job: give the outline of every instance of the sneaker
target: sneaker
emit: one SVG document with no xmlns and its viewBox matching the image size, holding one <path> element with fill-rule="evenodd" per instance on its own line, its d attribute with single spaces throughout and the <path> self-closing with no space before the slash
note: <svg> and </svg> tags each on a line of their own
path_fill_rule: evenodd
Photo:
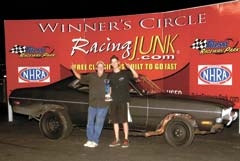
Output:
<svg viewBox="0 0 240 161">
<path fill-rule="evenodd" d="M 126 138 L 123 142 L 122 146 L 120 147 L 125 148 L 129 147 L 129 142 Z"/>
<path fill-rule="evenodd" d="M 88 144 L 88 147 L 93 148 L 97 147 L 99 145 L 97 143 L 93 142 L 91 142 L 89 146 Z"/>
<path fill-rule="evenodd" d="M 84 145 L 86 147 L 90 147 L 88 146 L 92 144 L 92 141 L 87 141 Z"/>
<path fill-rule="evenodd" d="M 109 147 L 115 147 L 120 146 L 120 141 L 118 140 L 117 142 L 116 140 L 114 141 L 110 144 L 109 143 Z"/>
</svg>

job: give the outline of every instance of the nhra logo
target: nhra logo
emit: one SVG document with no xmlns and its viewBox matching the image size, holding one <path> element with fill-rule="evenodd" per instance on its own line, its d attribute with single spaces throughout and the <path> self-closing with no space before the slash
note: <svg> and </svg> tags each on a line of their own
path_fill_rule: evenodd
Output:
<svg viewBox="0 0 240 161">
<path fill-rule="evenodd" d="M 198 84 L 201 85 L 232 85 L 232 65 L 230 64 L 226 64 L 228 65 L 198 65 Z"/>
<path fill-rule="evenodd" d="M 19 83 L 23 83 L 36 82 L 50 82 L 50 68 L 48 67 L 18 67 L 18 76 L 19 74 L 18 81 Z"/>
</svg>

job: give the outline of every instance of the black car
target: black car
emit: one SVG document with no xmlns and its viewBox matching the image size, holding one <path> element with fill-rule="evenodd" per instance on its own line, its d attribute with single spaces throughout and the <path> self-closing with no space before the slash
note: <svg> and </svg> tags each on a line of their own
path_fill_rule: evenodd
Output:
<svg viewBox="0 0 240 161">
<path fill-rule="evenodd" d="M 190 145 L 193 142 L 195 134 L 202 134 L 215 133 L 221 131 L 226 126 L 230 125 L 237 117 L 237 112 L 232 112 L 233 103 L 230 101 L 210 97 L 196 96 L 178 95 L 163 93 L 155 83 L 144 76 L 140 76 L 138 80 L 134 82 L 129 82 L 129 91 L 131 96 L 130 107 L 132 120 L 129 124 L 130 133 L 141 135 L 145 137 L 163 134 L 167 142 L 174 147 L 181 147 Z M 80 81 L 73 76 L 72 76 L 46 86 L 16 89 L 12 91 L 9 97 L 9 102 L 14 112 L 20 114 L 26 115 L 39 121 L 39 125 L 41 133 L 48 138 L 57 140 L 69 136 L 74 126 L 81 126 L 85 127 L 87 122 L 88 102 L 88 86 L 80 83 Z M 112 128 L 112 125 L 108 123 L 108 119 L 107 117 L 104 128 Z"/>
</svg>

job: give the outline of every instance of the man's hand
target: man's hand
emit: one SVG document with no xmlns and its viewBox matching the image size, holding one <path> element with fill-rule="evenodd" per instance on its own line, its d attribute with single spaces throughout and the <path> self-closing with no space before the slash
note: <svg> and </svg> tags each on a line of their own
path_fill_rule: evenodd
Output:
<svg viewBox="0 0 240 161">
<path fill-rule="evenodd" d="M 134 78 L 138 78 L 138 74 L 132 67 L 129 63 L 125 63 L 125 65 L 132 73 Z"/>
<path fill-rule="evenodd" d="M 129 63 L 125 63 L 125 66 L 129 69 L 131 69 L 131 65 Z"/>
<path fill-rule="evenodd" d="M 81 74 L 77 72 L 75 68 L 77 66 L 72 63 L 71 67 L 71 71 L 72 70 L 74 75 L 79 79 L 81 79 Z"/>
<path fill-rule="evenodd" d="M 77 66 L 72 63 L 71 66 L 71 70 L 75 71 L 73 70 L 75 70 L 75 66 Z"/>
</svg>

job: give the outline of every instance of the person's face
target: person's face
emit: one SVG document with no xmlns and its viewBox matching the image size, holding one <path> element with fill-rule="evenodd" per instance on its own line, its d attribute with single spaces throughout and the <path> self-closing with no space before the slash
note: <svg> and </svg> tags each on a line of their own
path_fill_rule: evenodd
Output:
<svg viewBox="0 0 240 161">
<path fill-rule="evenodd" d="M 100 63 L 101 64 L 98 64 L 96 68 L 97 72 L 103 72 L 104 70 L 104 65 Z"/>
<path fill-rule="evenodd" d="M 118 60 L 114 58 L 115 59 L 111 59 L 111 66 L 114 68 L 118 68 L 119 66 L 119 61 Z"/>
</svg>

